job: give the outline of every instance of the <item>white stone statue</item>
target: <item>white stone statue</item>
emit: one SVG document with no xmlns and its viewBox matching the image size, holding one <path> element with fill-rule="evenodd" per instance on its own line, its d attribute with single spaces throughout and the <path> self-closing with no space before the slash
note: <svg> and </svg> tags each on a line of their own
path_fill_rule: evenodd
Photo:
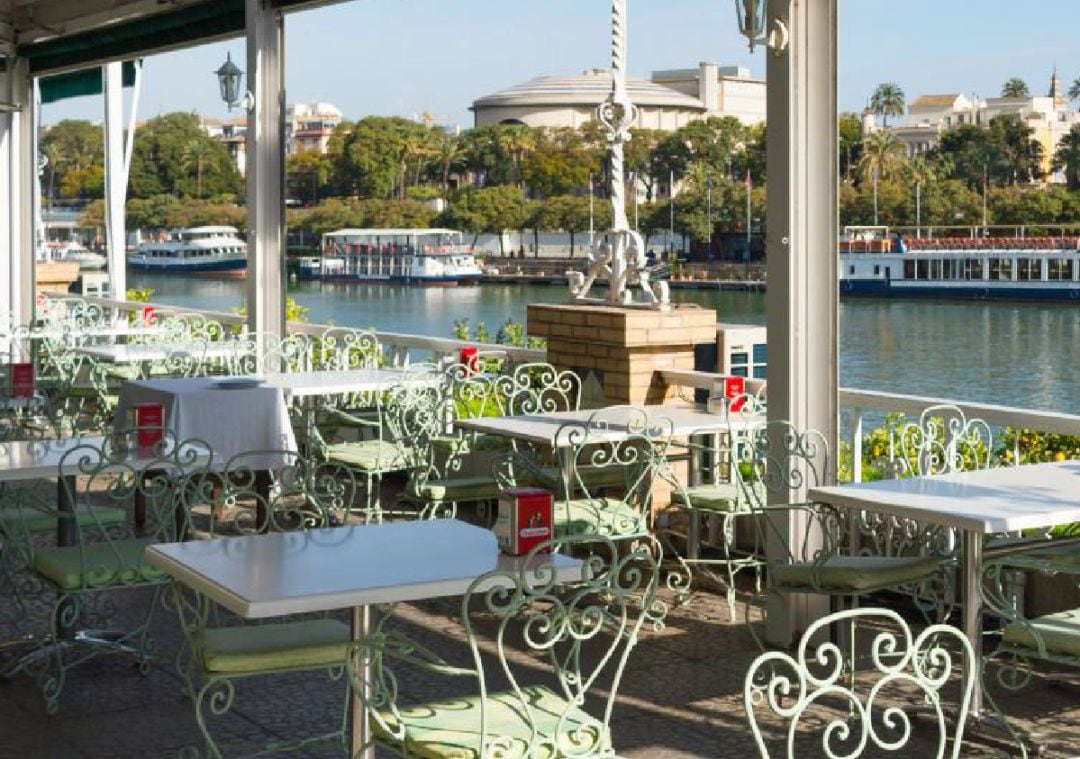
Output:
<svg viewBox="0 0 1080 759">
<path fill-rule="evenodd" d="M 631 101 L 626 87 L 627 0 L 612 0 L 612 92 L 598 110 L 599 119 L 605 126 L 610 147 L 610 193 L 613 210 L 612 228 L 598 237 L 589 253 L 588 273 L 572 272 L 568 276 L 571 294 L 578 300 L 585 300 L 592 285 L 598 277 L 607 276 L 609 281 L 605 302 L 615 305 L 645 305 L 662 309 L 669 305 L 668 283 L 660 282 L 650 285 L 644 243 L 639 233 L 631 229 L 626 213 L 625 190 L 624 146 L 631 138 L 630 128 L 635 123 L 637 110 Z M 631 288 L 640 285 L 643 300 L 641 304 L 635 304 Z"/>
</svg>

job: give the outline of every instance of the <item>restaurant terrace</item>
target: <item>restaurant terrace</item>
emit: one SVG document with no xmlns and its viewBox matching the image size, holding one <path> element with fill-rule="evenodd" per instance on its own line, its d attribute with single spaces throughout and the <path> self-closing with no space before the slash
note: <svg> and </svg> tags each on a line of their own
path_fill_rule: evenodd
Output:
<svg viewBox="0 0 1080 759">
<path fill-rule="evenodd" d="M 634 2 L 612 1 L 610 95 L 598 112 L 610 143 L 612 228 L 599 236 L 588 272 L 570 277 L 565 303 L 529 306 L 529 334 L 547 339 L 541 350 L 286 321 L 283 108 L 284 54 L 289 16 L 328 3 L 285 0 L 0 0 L 0 249 L 0 338 L 6 342 L 0 432 L 0 756 L 239 756 L 274 750 L 297 756 L 526 757 L 926 756 L 1075 755 L 1080 748 L 1080 707 L 1066 684 L 1080 666 L 1075 525 L 1080 522 L 1080 460 L 1039 460 L 1016 431 L 1080 437 L 1080 416 L 838 386 L 837 160 L 837 64 L 837 0 L 736 0 L 733 21 L 765 58 L 768 86 L 767 379 L 695 368 L 702 347 L 717 350 L 716 312 L 681 305 L 645 271 L 643 244 L 626 220 L 623 151 L 635 109 L 626 87 Z M 146 55 L 243 35 L 247 60 L 219 70 L 224 98 L 247 113 L 248 293 L 245 316 L 125 301 L 123 66 Z M 36 112 L 40 81 L 62 89 L 100 88 L 106 104 L 106 218 L 112 298 L 35 293 Z M 890 415 L 886 444 L 864 451 L 864 420 Z"/>
</svg>

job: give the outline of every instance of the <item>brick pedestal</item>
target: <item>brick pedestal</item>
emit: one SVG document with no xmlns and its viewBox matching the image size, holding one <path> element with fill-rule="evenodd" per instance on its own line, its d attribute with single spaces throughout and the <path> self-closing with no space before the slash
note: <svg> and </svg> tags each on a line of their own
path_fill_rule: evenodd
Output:
<svg viewBox="0 0 1080 759">
<path fill-rule="evenodd" d="M 609 404 L 660 404 L 673 395 L 673 389 L 663 382 L 659 369 L 694 369 L 694 345 L 716 342 L 716 311 L 683 304 L 665 312 L 596 305 L 577 305 L 529 304 L 526 329 L 529 335 L 546 338 L 548 361 L 558 368 L 575 370 L 586 384 L 591 373 L 603 388 L 605 402 Z"/>
</svg>

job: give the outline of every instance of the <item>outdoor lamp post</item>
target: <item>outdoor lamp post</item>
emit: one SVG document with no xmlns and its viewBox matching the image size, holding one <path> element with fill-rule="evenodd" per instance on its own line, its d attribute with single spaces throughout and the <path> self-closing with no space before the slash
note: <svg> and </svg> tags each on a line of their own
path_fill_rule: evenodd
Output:
<svg viewBox="0 0 1080 759">
<path fill-rule="evenodd" d="M 754 52 L 755 45 L 764 44 L 778 54 L 788 47 L 789 34 L 786 24 L 778 18 L 773 17 L 770 30 L 766 19 L 767 5 L 767 0 L 735 0 L 736 9 L 740 33 L 748 39 L 750 52 Z"/>
<path fill-rule="evenodd" d="M 231 111 L 234 106 L 241 106 L 248 110 L 252 109 L 253 99 L 250 91 L 244 91 L 241 96 L 242 81 L 244 72 L 231 60 L 231 54 L 227 53 L 227 60 L 215 72 L 218 79 L 222 99 Z"/>
</svg>

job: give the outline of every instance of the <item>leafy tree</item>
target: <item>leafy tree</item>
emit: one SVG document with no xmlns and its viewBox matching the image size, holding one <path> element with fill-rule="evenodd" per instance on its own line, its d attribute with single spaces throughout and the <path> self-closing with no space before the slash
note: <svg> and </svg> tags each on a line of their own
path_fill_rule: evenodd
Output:
<svg viewBox="0 0 1080 759">
<path fill-rule="evenodd" d="M 870 107 L 877 115 L 882 117 L 884 125 L 887 126 L 889 116 L 900 116 L 904 114 L 906 105 L 905 95 L 901 87 L 897 83 L 890 82 L 879 84 L 871 96 Z"/>
<path fill-rule="evenodd" d="M 316 203 L 320 196 L 325 194 L 332 172 L 331 162 L 327 157 L 314 149 L 287 156 L 286 161 L 286 177 L 288 197 L 297 199 L 306 204 Z"/>
<path fill-rule="evenodd" d="M 842 113 L 838 118 L 840 174 L 844 181 L 853 181 L 853 172 L 858 166 L 861 158 L 863 141 L 861 120 L 857 115 L 850 113 Z"/>
<path fill-rule="evenodd" d="M 148 198 L 156 195 L 167 194 L 187 196 L 202 195 L 213 197 L 239 194 L 242 186 L 241 178 L 225 146 L 205 134 L 196 115 L 191 113 L 169 113 L 152 119 L 137 129 L 134 140 L 129 191 L 131 198 Z M 191 144 L 200 142 L 201 157 L 194 167 L 190 160 L 185 161 L 185 153 L 191 154 Z"/>
<path fill-rule="evenodd" d="M 1030 90 L 1027 84 L 1023 79 L 1016 77 L 1012 77 L 1005 81 L 1001 89 L 1001 98 L 1013 98 L 1026 97 L 1030 96 Z"/>
<path fill-rule="evenodd" d="M 482 233 L 493 233 L 499 236 L 500 254 L 505 254 L 502 235 L 507 230 L 521 229 L 525 226 L 529 211 L 528 205 L 523 193 L 519 188 L 503 185 L 459 191 L 445 214 L 446 221 L 451 226 L 474 234 L 474 241 Z"/>
<path fill-rule="evenodd" d="M 546 211 L 553 229 L 560 230 L 570 235 L 570 258 L 574 257 L 576 250 L 576 236 L 590 229 L 590 205 L 588 196 L 561 195 L 545 201 Z M 611 203 L 595 202 L 593 209 L 593 227 L 599 234 L 611 226 Z"/>
<path fill-rule="evenodd" d="M 988 124 L 988 137 L 997 160 L 995 166 L 998 184 L 1014 184 L 1018 182 L 1026 183 L 1036 181 L 1042 177 L 1043 148 L 1041 143 L 1033 137 L 1035 131 L 1014 114 L 1008 114 L 995 117 Z"/>
<path fill-rule="evenodd" d="M 54 199 L 54 193 L 58 188 L 61 195 L 67 198 L 94 198 L 103 196 L 104 146 L 102 128 L 82 120 L 63 120 L 49 128 L 42 139 L 40 147 L 42 154 L 47 157 L 48 188 L 47 197 L 50 201 Z"/>
<path fill-rule="evenodd" d="M 535 140 L 533 148 L 523 159 L 521 171 L 525 183 L 536 196 L 549 197 L 566 194 L 587 187 L 589 176 L 600 169 L 577 131 L 572 129 L 542 130 Z"/>
<path fill-rule="evenodd" d="M 1062 137 L 1056 148 L 1052 161 L 1053 170 L 1063 172 L 1065 177 L 1068 189 L 1072 191 L 1080 190 L 1080 125 L 1072 127 L 1070 131 Z"/>
<path fill-rule="evenodd" d="M 496 143 L 501 152 L 510 158 L 514 172 L 514 183 L 524 187 L 523 166 L 526 157 L 536 148 L 537 136 L 535 130 L 523 124 L 513 124 L 511 125 L 503 125 L 496 138 Z"/>
<path fill-rule="evenodd" d="M 438 164 L 441 187 L 444 195 L 448 189 L 450 174 L 461 170 L 465 166 L 466 148 L 462 141 L 456 136 L 444 133 L 437 138 L 435 154 Z"/>
</svg>

